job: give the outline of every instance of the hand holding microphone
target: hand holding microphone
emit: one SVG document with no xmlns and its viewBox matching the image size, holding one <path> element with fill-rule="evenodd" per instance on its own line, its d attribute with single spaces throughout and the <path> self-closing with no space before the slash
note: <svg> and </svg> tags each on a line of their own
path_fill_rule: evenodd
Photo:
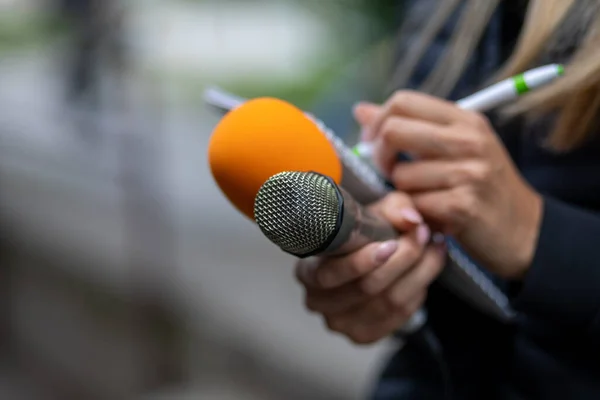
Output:
<svg viewBox="0 0 600 400">
<path fill-rule="evenodd" d="M 262 185 L 273 175 L 285 170 L 304 171 L 315 171 L 328 176 L 337 184 L 341 183 L 347 170 L 342 167 L 342 163 L 334 147 L 328 140 L 320 128 L 303 113 L 292 105 L 276 99 L 263 98 L 249 101 L 230 112 L 223 118 L 213 133 L 209 147 L 209 160 L 212 173 L 219 187 L 236 208 L 248 217 L 254 219 L 254 201 Z M 348 268 L 367 268 L 366 261 L 360 255 L 358 261 L 351 261 Z M 413 221 L 420 218 L 413 211 Z M 402 213 L 398 208 L 396 222 Z M 421 227 L 421 237 L 427 236 Z M 376 245 L 366 245 L 365 250 Z M 374 283 L 365 283 L 369 287 Z M 375 273 L 374 280 L 379 275 Z"/>
<path fill-rule="evenodd" d="M 237 209 L 254 221 L 254 201 L 262 185 L 272 176 L 283 171 L 313 171 L 328 176 L 338 185 L 343 183 L 346 189 L 354 188 L 351 194 L 356 198 L 361 192 L 353 180 L 347 181 L 347 169 L 337 152 L 337 147 L 330 142 L 319 126 L 296 107 L 277 99 L 262 98 L 249 101 L 228 113 L 214 130 L 209 147 L 209 163 L 215 180 L 225 195 Z M 444 284 L 475 307 L 504 319 L 509 319 L 513 316 L 505 297 L 487 278 L 467 261 L 450 255 L 451 260 L 441 278 Z M 379 283 L 362 284 L 376 292 L 391 285 L 389 278 L 398 278 L 397 273 L 405 274 L 407 265 L 416 266 L 421 262 L 431 265 L 431 256 L 413 260 L 408 256 L 405 264 L 399 260 L 380 268 L 369 279 Z M 370 243 L 352 255 L 339 258 L 349 262 L 349 268 L 365 269 L 374 268 L 368 261 L 368 249 L 375 245 Z M 392 211 L 391 203 L 386 202 L 385 213 L 379 206 L 375 208 L 395 225 L 403 213 L 405 219 L 410 220 L 404 209 L 409 206 L 400 205 Z M 398 246 L 409 238 L 410 234 L 399 239 Z M 420 282 L 427 281 L 420 273 Z M 420 227 L 421 237 L 425 231 Z M 400 293 L 389 288 L 389 292 Z M 328 260 L 322 265 L 330 265 Z M 388 196 L 401 196 L 399 193 Z M 396 228 L 402 230 L 400 224 Z"/>
<path fill-rule="evenodd" d="M 316 173 L 282 172 L 270 178 L 259 190 L 255 204 L 255 220 L 267 237 L 285 251 L 304 259 L 296 266 L 296 275 L 306 290 L 306 305 L 310 310 L 322 314 L 331 330 L 344 334 L 354 342 L 364 344 L 373 342 L 387 336 L 402 327 L 407 334 L 421 327 L 426 318 L 420 308 L 425 300 L 427 287 L 441 271 L 445 257 L 444 245 L 428 245 L 430 234 L 420 217 L 413 209 L 407 196 L 397 193 L 390 194 L 385 199 L 368 209 L 364 209 L 327 177 Z M 403 232 L 399 238 L 397 232 Z M 314 254 L 319 256 L 306 258 Z"/>
</svg>

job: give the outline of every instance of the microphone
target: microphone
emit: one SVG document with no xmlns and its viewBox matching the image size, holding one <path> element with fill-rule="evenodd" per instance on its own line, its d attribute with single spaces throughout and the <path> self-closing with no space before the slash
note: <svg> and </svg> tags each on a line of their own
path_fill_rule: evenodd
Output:
<svg viewBox="0 0 600 400">
<path fill-rule="evenodd" d="M 284 251 L 300 258 L 316 255 L 344 255 L 361 248 L 368 243 L 395 238 L 399 235 L 388 222 L 368 212 L 331 178 L 315 172 L 286 171 L 274 175 L 261 186 L 255 199 L 254 208 L 255 221 L 265 236 Z M 440 283 L 473 306 L 504 321 L 509 321 L 515 316 L 505 295 L 497 288 L 467 259 L 458 257 L 449 250 L 449 261 L 439 277 Z M 426 321 L 422 312 L 416 318 L 421 324 L 412 323 L 403 330 L 409 333 L 419 328 Z"/>
<path fill-rule="evenodd" d="M 319 121 L 291 104 L 274 98 L 258 98 L 240 103 L 225 115 L 215 128 L 209 142 L 208 157 L 211 171 L 217 184 L 228 199 L 237 209 L 249 218 L 253 220 L 253 203 L 259 188 L 270 176 L 286 170 L 313 171 L 325 174 L 344 187 L 361 203 L 370 203 L 384 196 L 390 190 L 377 173 Z"/>
<path fill-rule="evenodd" d="M 277 174 L 267 180 L 259 190 L 255 200 L 254 209 L 255 221 L 265 236 L 284 251 L 299 258 L 304 258 L 315 255 L 339 256 L 351 253 L 374 241 L 382 241 L 398 237 L 398 232 L 388 222 L 370 213 L 354 200 L 350 194 L 340 187 L 330 178 L 319 173 L 309 172 L 286 171 Z M 406 333 L 411 333 L 420 328 L 426 321 L 425 311 L 419 310 L 402 329 Z"/>
<path fill-rule="evenodd" d="M 333 147 L 315 124 L 293 105 L 280 100 L 269 98 L 260 98 L 245 102 L 224 116 L 214 130 L 208 148 L 208 156 L 211 172 L 218 186 L 233 205 L 248 218 L 253 219 L 254 200 L 260 187 L 270 176 L 286 170 L 315 171 L 328 175 L 339 184 L 342 180 L 342 165 Z"/>
<path fill-rule="evenodd" d="M 241 213 L 254 221 L 254 203 L 261 186 L 273 175 L 285 171 L 315 172 L 328 176 L 337 186 L 342 185 L 357 202 L 367 204 L 384 196 L 390 190 L 374 171 L 320 123 L 294 106 L 284 101 L 271 98 L 258 98 L 240 104 L 225 115 L 215 129 L 209 143 L 208 156 L 211 171 L 217 184 L 228 199 Z M 504 321 L 510 321 L 514 316 L 507 297 L 465 256 L 454 246 L 449 244 L 448 251 L 451 262 L 444 268 L 455 272 L 439 278 L 446 286 L 473 306 Z"/>
<path fill-rule="evenodd" d="M 255 221 L 265 236 L 286 252 L 300 258 L 316 255 L 338 256 L 348 254 L 374 241 L 382 241 L 397 237 L 395 229 L 386 221 L 375 217 L 364 209 L 343 189 L 330 178 L 322 174 L 287 171 L 276 174 L 265 182 L 256 196 L 254 207 Z"/>
</svg>

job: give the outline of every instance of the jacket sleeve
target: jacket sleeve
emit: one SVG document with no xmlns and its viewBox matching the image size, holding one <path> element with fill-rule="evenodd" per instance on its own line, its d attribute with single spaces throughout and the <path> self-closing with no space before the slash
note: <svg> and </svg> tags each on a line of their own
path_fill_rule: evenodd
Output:
<svg viewBox="0 0 600 400">
<path fill-rule="evenodd" d="M 514 306 L 519 311 L 545 319 L 583 329 L 600 329 L 598 318 L 600 305 L 600 215 L 572 206 L 545 196 L 543 216 L 536 250 L 532 264 L 514 300 Z"/>
</svg>

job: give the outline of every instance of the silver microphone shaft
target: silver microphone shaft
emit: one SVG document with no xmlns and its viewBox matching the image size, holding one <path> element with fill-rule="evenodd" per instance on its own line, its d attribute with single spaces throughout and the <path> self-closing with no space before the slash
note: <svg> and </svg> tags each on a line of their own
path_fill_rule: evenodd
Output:
<svg viewBox="0 0 600 400">
<path fill-rule="evenodd" d="M 342 201 L 341 206 L 342 208 L 339 229 L 335 237 L 331 243 L 321 254 L 326 255 L 344 255 L 355 251 L 372 242 L 383 241 L 398 237 L 397 231 L 386 221 L 375 216 L 356 201 L 352 197 L 347 191 L 336 185 L 336 188 Z"/>
</svg>

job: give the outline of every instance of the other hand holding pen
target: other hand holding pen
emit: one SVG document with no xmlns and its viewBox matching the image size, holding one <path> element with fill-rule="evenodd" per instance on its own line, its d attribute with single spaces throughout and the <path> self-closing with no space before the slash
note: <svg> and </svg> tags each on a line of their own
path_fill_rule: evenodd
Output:
<svg viewBox="0 0 600 400">
<path fill-rule="evenodd" d="M 521 278 L 532 260 L 542 211 L 542 199 L 525 181 L 518 172 L 503 145 L 484 116 L 478 113 L 461 109 L 453 103 L 417 92 L 398 91 L 382 106 L 360 103 L 355 109 L 355 115 L 365 131 L 364 139 L 374 144 L 373 161 L 383 174 L 400 190 L 411 194 L 416 208 L 430 223 L 456 238 L 474 258 L 491 271 L 508 278 Z M 416 155 L 417 160 L 410 162 L 396 163 L 396 155 L 402 151 Z"/>
</svg>

